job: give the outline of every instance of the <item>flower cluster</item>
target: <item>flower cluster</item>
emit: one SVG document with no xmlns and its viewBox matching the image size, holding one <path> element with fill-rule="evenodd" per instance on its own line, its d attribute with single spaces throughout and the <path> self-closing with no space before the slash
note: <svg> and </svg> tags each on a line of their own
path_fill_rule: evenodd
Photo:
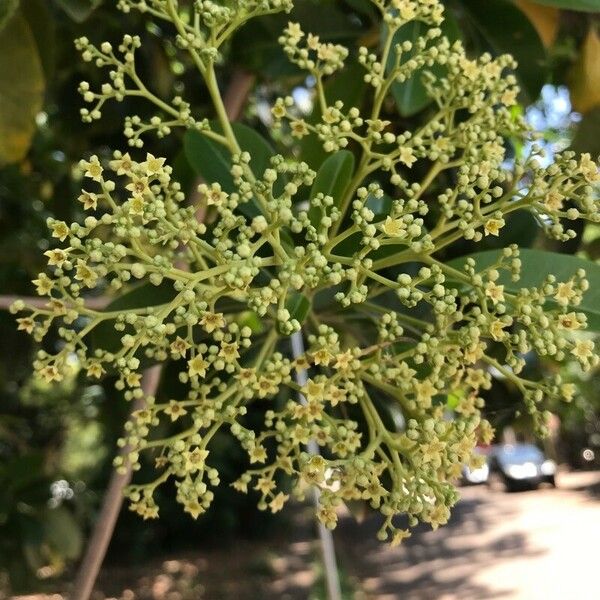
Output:
<svg viewBox="0 0 600 600">
<path fill-rule="evenodd" d="M 316 136 L 329 154 L 351 147 L 359 159 L 351 177 L 336 195 L 314 191 L 318 173 L 292 156 L 273 155 L 267 168 L 258 171 L 227 120 L 214 74 L 220 47 L 235 28 L 254 16 L 291 8 L 289 2 L 240 0 L 224 6 L 203 0 L 182 8 L 173 0 L 121 0 L 122 10 L 137 9 L 176 25 L 178 47 L 190 54 L 215 104 L 220 127 L 217 132 L 180 97 L 167 102 L 151 94 L 136 74 L 133 57 L 140 40 L 126 35 L 116 55 L 108 43 L 96 48 L 83 38 L 78 43 L 84 59 L 110 69 L 110 81 L 96 94 L 83 82 L 79 89 L 94 107 L 81 113 L 85 121 L 99 118 L 103 102 L 135 94 L 155 104 L 162 113 L 147 124 L 131 116 L 124 130 L 134 151 L 114 153 L 110 160 L 92 156 L 80 165 L 86 184 L 78 199 L 89 214 L 82 223 L 47 222 L 57 245 L 46 252 L 49 269 L 33 281 L 47 305 L 18 318 L 19 327 L 41 341 L 52 326 L 63 341 L 56 355 L 39 350 L 34 367 L 49 383 L 78 368 L 95 380 L 111 372 L 126 400 L 144 399 L 144 407 L 135 412 L 119 445 L 130 449 L 115 465 L 139 469 L 144 455 L 154 460 L 160 475 L 153 481 L 130 486 L 131 508 L 147 519 L 159 515 L 153 491 L 170 478 L 176 480 L 177 498 L 193 518 L 208 509 L 221 476 L 211 462 L 211 440 L 219 430 L 229 431 L 247 453 L 250 466 L 233 484 L 239 491 L 257 490 L 261 508 L 279 512 L 291 495 L 302 498 L 308 486 L 320 487 L 319 520 L 334 528 L 339 503 L 363 499 L 384 516 L 379 537 L 398 544 L 410 531 L 397 527 L 396 515 L 408 514 L 408 523 L 444 524 L 457 497 L 453 484 L 478 441 L 489 441 L 494 433 L 482 414 L 483 394 L 498 371 L 521 389 L 526 409 L 544 430 L 543 399 L 571 400 L 575 390 L 558 376 L 539 382 L 524 377 L 525 355 L 531 352 L 560 361 L 572 356 L 586 370 L 599 364 L 593 342 L 583 334 L 587 315 L 577 309 L 589 285 L 582 269 L 560 282 L 550 273 L 538 287 L 518 287 L 522 264 L 517 246 L 507 247 L 493 264 L 481 266 L 472 258 L 450 266 L 439 252 L 458 241 L 498 236 L 512 211 L 531 211 L 548 234 L 562 241 L 576 234 L 564 222 L 577 219 L 600 222 L 599 202 L 594 187 L 600 177 L 591 156 L 564 152 L 548 167 L 539 166 L 540 148 L 508 170 L 505 165 L 505 138 L 531 138 L 524 122 L 511 111 L 518 92 L 510 56 L 468 58 L 464 48 L 441 37 L 442 5 L 436 0 L 374 0 L 386 25 L 381 54 L 360 47 L 357 55 L 373 98 L 368 113 L 328 96 L 323 81 L 342 66 L 349 52 L 289 24 L 280 40 L 290 59 L 313 75 L 322 119 L 310 124 L 298 118 L 292 97 L 278 99 L 271 110 L 279 126 L 289 128 L 293 137 Z M 222 145 L 230 159 L 231 182 L 207 180 L 195 191 L 207 208 L 203 223 L 164 158 L 139 151 L 141 133 L 154 129 L 160 137 L 176 126 L 191 129 Z M 445 73 L 424 82 L 437 108 L 420 130 L 408 131 L 380 115 L 392 83 L 408 80 L 421 66 L 442 65 Z M 146 397 L 140 385 L 145 365 L 173 361 L 183 391 L 166 398 Z M 416 19 L 430 26 L 414 43 L 392 44 L 397 29 Z M 105 310 L 91 309 L 86 302 L 88 292 L 121 293 L 133 289 Z M 264 428 L 252 428 L 247 415 L 253 403 L 264 404 Z M 303 331 L 308 345 L 301 357 L 291 354 L 289 335 Z M 320 446 L 319 456 L 305 451 L 310 439 Z M 439 181 L 452 172 L 454 185 L 446 190 Z M 17 301 L 14 312 L 27 308 Z"/>
</svg>

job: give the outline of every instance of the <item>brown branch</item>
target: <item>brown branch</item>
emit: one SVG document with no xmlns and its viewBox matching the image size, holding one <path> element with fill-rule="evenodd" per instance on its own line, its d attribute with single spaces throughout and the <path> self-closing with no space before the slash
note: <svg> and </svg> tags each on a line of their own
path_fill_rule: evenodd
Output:
<svg viewBox="0 0 600 600">
<path fill-rule="evenodd" d="M 30 307 L 43 309 L 48 307 L 48 298 L 42 297 L 31 297 L 15 295 L 0 295 L 0 310 L 8 310 L 13 303 L 18 300 L 22 300 L 26 305 Z M 99 297 L 85 298 L 85 307 L 94 310 L 103 310 L 113 299 L 105 296 L 101 296 Z"/>
<path fill-rule="evenodd" d="M 126 459 L 127 472 L 122 475 L 114 471 L 107 491 L 104 497 L 100 515 L 95 525 L 83 559 L 80 565 L 71 600 L 89 600 L 90 596 L 110 542 L 123 501 L 123 493 L 131 478 L 131 467 Z M 255 81 L 255 76 L 240 70 L 236 70 L 233 75 L 224 97 L 224 102 L 227 114 L 231 121 L 236 120 L 239 116 Z M 162 365 L 157 365 L 144 372 L 142 383 L 144 397 L 156 394 L 162 369 Z M 199 181 L 194 186 L 191 198 L 192 204 L 199 205 L 196 190 Z M 201 222 L 204 218 L 204 209 L 199 207 L 195 217 Z M 142 407 L 144 403 L 143 397 L 133 405 L 132 412 Z M 120 454 L 125 460 L 129 449 L 125 447 Z"/>
<path fill-rule="evenodd" d="M 102 507 L 86 549 L 85 555 L 81 563 L 71 596 L 71 600 L 87 600 L 90 596 L 110 542 L 123 501 L 123 491 L 130 481 L 132 473 L 131 465 L 128 459 L 129 447 L 125 446 L 120 452 L 126 471 L 119 474 L 115 468 L 112 474 L 109 485 L 103 500 Z M 142 409 L 145 405 L 145 397 L 155 395 L 160 381 L 161 365 L 156 365 L 144 371 L 141 385 L 144 396 L 134 401 L 131 412 Z"/>
</svg>

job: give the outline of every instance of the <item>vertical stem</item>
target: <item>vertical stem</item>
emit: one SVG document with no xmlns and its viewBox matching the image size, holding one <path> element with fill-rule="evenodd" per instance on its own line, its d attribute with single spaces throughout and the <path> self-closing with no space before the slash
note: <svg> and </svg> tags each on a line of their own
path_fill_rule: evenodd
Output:
<svg viewBox="0 0 600 600">
<path fill-rule="evenodd" d="M 324 524 L 318 521 L 318 530 L 323 558 L 325 576 L 329 600 L 341 600 L 341 590 L 332 533 Z M 295 332 L 291 338 L 292 354 L 295 359 L 304 354 L 304 346 L 301 332 Z M 301 370 L 296 372 L 296 380 L 299 386 L 304 386 L 307 381 L 307 374 L 306 370 Z M 314 439 L 310 439 L 307 445 L 307 449 L 310 454 L 319 455 L 319 448 L 317 443 Z M 316 510 L 319 506 L 320 489 L 317 486 L 313 486 L 313 500 Z M 307 401 L 303 395 L 299 393 L 299 399 L 302 404 L 306 404 Z"/>
<path fill-rule="evenodd" d="M 131 465 L 127 459 L 129 449 L 126 445 L 119 454 L 124 458 L 125 473 L 120 473 L 115 469 L 112 474 L 108 489 L 103 500 L 102 507 L 77 575 L 71 596 L 71 600 L 88 600 L 92 592 L 98 574 L 106 554 L 107 549 L 113 534 L 116 523 L 123 501 L 123 491 L 130 481 L 132 473 Z M 132 412 L 143 408 L 145 396 L 155 395 L 157 390 L 162 366 L 157 365 L 145 370 L 142 381 L 143 397 L 134 401 Z"/>
</svg>

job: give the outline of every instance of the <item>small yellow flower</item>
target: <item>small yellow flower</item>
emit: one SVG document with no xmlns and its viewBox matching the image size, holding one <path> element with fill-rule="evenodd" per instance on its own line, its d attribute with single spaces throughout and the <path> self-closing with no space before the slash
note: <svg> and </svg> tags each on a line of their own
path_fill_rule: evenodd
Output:
<svg viewBox="0 0 600 600">
<path fill-rule="evenodd" d="M 390 542 L 390 547 L 395 547 L 400 545 L 404 539 L 409 538 L 412 534 L 407 530 L 396 530 Z"/>
<path fill-rule="evenodd" d="M 299 23 L 288 22 L 287 28 L 284 31 L 292 43 L 296 43 L 305 35 L 301 28 Z"/>
<path fill-rule="evenodd" d="M 582 362 L 587 362 L 594 354 L 594 348 L 595 346 L 593 340 L 577 340 L 574 347 L 571 352 L 575 356 Z"/>
<path fill-rule="evenodd" d="M 63 221 L 55 221 L 51 226 L 52 233 L 52 237 L 58 238 L 61 242 L 65 240 L 69 234 L 70 230 L 67 224 Z"/>
<path fill-rule="evenodd" d="M 417 158 L 415 157 L 413 149 L 410 147 L 404 146 L 400 148 L 399 156 L 399 160 L 409 168 L 411 168 L 413 164 L 417 161 Z"/>
<path fill-rule="evenodd" d="M 39 374 L 48 384 L 54 381 L 59 382 L 64 378 L 55 365 L 47 365 L 40 370 Z"/>
<path fill-rule="evenodd" d="M 568 313 L 559 315 L 558 320 L 559 327 L 569 330 L 579 330 L 582 326 L 581 322 L 577 319 L 577 315 L 573 312 Z"/>
<path fill-rule="evenodd" d="M 55 266 L 61 268 L 64 263 L 68 258 L 68 253 L 61 249 L 48 250 L 43 254 L 48 257 L 48 264 L 51 266 Z"/>
<path fill-rule="evenodd" d="M 568 306 L 571 301 L 577 294 L 574 289 L 574 285 L 572 280 L 566 282 L 562 282 L 557 285 L 557 291 L 553 298 L 561 305 L 564 306 Z"/>
<path fill-rule="evenodd" d="M 133 196 L 143 196 L 149 192 L 148 177 L 139 177 L 135 176 L 131 178 L 130 183 L 125 186 L 126 189 L 132 192 Z"/>
<path fill-rule="evenodd" d="M 296 120 L 292 122 L 290 126 L 292 132 L 292 136 L 300 139 L 307 135 L 309 132 L 306 122 L 302 119 L 300 120 Z"/>
<path fill-rule="evenodd" d="M 415 395 L 417 402 L 425 408 L 431 407 L 431 401 L 434 395 L 438 394 L 438 390 L 429 379 L 425 379 L 425 380 L 415 383 L 414 387 L 415 389 Z"/>
<path fill-rule="evenodd" d="M 504 302 L 504 285 L 498 285 L 494 282 L 491 281 L 486 284 L 485 291 L 486 296 L 491 299 L 494 305 L 500 302 Z"/>
<path fill-rule="evenodd" d="M 31 281 L 36 286 L 36 290 L 39 295 L 47 295 L 51 292 L 54 287 L 54 282 L 44 273 L 40 273 L 37 279 Z"/>
<path fill-rule="evenodd" d="M 109 165 L 112 170 L 116 172 L 117 175 L 131 175 L 134 165 L 129 153 L 125 153 L 120 158 L 110 161 Z"/>
<path fill-rule="evenodd" d="M 400 218 L 393 219 L 391 216 L 387 216 L 385 222 L 380 226 L 384 233 L 390 237 L 396 238 L 405 237 L 406 233 L 406 223 Z"/>
<path fill-rule="evenodd" d="M 161 172 L 166 159 L 164 158 L 158 158 L 151 154 L 152 153 L 147 153 L 145 161 L 140 165 L 144 170 L 147 176 L 152 176 L 157 174 Z"/>
<path fill-rule="evenodd" d="M 127 375 L 125 379 L 126 382 L 129 387 L 139 387 L 141 383 L 141 374 L 136 372 L 132 372 Z"/>
<path fill-rule="evenodd" d="M 506 323 L 498 319 L 496 319 L 490 323 L 490 334 L 492 338 L 496 341 L 501 341 L 506 338 L 507 333 L 503 330 L 507 325 Z"/>
<path fill-rule="evenodd" d="M 460 65 L 462 69 L 463 73 L 469 80 L 474 81 L 477 77 L 479 73 L 479 69 L 476 61 L 467 59 L 463 57 L 460 61 Z"/>
<path fill-rule="evenodd" d="M 95 286 L 98 276 L 83 260 L 79 259 L 77 263 L 75 278 L 83 283 L 87 287 L 91 288 Z"/>
<path fill-rule="evenodd" d="M 164 413 L 170 416 L 171 421 L 174 422 L 181 417 L 186 414 L 187 414 L 187 410 L 178 402 L 174 400 L 170 400 L 168 407 L 164 408 Z"/>
<path fill-rule="evenodd" d="M 144 198 L 141 196 L 134 196 L 128 201 L 129 210 L 129 214 L 141 216 L 144 214 L 145 202 Z"/>
<path fill-rule="evenodd" d="M 281 492 L 279 492 L 271 501 L 269 504 L 269 507 L 272 513 L 276 513 L 280 511 L 283 507 L 289 498 L 289 495 L 286 495 Z"/>
<path fill-rule="evenodd" d="M 510 88 L 505 90 L 502 94 L 500 98 L 500 102 L 506 106 L 511 106 L 515 104 L 517 99 L 518 92 L 518 88 Z"/>
<path fill-rule="evenodd" d="M 306 384 L 302 387 L 301 392 L 309 402 L 316 400 L 317 401 L 324 401 L 324 384 L 321 382 L 316 382 L 311 379 L 309 379 Z"/>
<path fill-rule="evenodd" d="M 100 362 L 96 361 L 92 361 L 88 366 L 86 373 L 87 377 L 93 377 L 98 379 L 101 378 L 105 371 Z"/>
<path fill-rule="evenodd" d="M 194 472 L 203 469 L 205 464 L 205 461 L 209 454 L 210 451 L 196 447 L 193 451 L 188 451 L 185 455 L 186 469 L 191 472 Z"/>
<path fill-rule="evenodd" d="M 573 400 L 576 390 L 575 384 L 571 383 L 565 383 L 560 386 L 560 391 L 563 398 L 566 402 L 570 402 Z"/>
<path fill-rule="evenodd" d="M 187 351 L 190 347 L 190 344 L 185 340 L 179 336 L 170 344 L 171 353 L 178 357 L 185 357 Z"/>
<path fill-rule="evenodd" d="M 556 191 L 551 191 L 546 194 L 544 200 L 544 204 L 547 209 L 551 212 L 556 212 L 562 210 L 565 197 L 560 193 Z"/>
<path fill-rule="evenodd" d="M 500 231 L 505 223 L 503 219 L 493 218 L 487 221 L 484 225 L 484 232 L 486 236 L 489 235 L 498 236 Z"/>
<path fill-rule="evenodd" d="M 354 360 L 354 356 L 350 350 L 346 350 L 345 352 L 339 354 L 335 356 L 336 362 L 334 367 L 339 370 L 344 371 L 349 369 Z"/>
<path fill-rule="evenodd" d="M 258 444 L 254 444 L 249 453 L 249 458 L 251 463 L 264 463 L 267 458 L 267 453 L 265 449 L 262 445 Z"/>
<path fill-rule="evenodd" d="M 184 512 L 186 512 L 192 516 L 192 518 L 196 519 L 205 512 L 205 508 L 196 500 L 187 500 L 184 504 Z"/>
<path fill-rule="evenodd" d="M 255 387 L 257 388 L 259 398 L 264 398 L 276 394 L 279 388 L 273 378 L 265 375 L 261 375 L 257 382 Z"/>
<path fill-rule="evenodd" d="M 29 317 L 23 317 L 17 319 L 18 326 L 18 330 L 22 330 L 29 334 L 33 332 L 35 326 L 35 322 L 33 318 Z"/>
<path fill-rule="evenodd" d="M 329 365 L 334 356 L 326 349 L 326 348 L 322 348 L 311 354 L 315 365 L 321 365 L 325 366 Z"/>
<path fill-rule="evenodd" d="M 252 368 L 243 368 L 237 373 L 236 378 L 244 385 L 250 385 L 255 383 L 257 379 L 256 378 L 256 371 Z"/>
<path fill-rule="evenodd" d="M 581 172 L 589 183 L 594 183 L 600 180 L 600 173 L 597 164 L 591 159 L 591 155 L 588 153 L 583 153 L 580 159 L 580 163 L 579 167 Z"/>
<path fill-rule="evenodd" d="M 82 191 L 82 194 L 78 197 L 78 201 L 82 203 L 85 210 L 95 210 L 97 207 L 98 196 L 92 192 Z"/>
<path fill-rule="evenodd" d="M 328 390 L 328 398 L 331 405 L 335 406 L 342 402 L 346 400 L 346 391 L 334 385 L 331 385 Z"/>
<path fill-rule="evenodd" d="M 99 162 L 98 157 L 95 155 L 90 158 L 90 161 L 81 161 L 80 165 L 84 170 L 84 176 L 91 178 L 95 181 L 100 182 L 102 178 L 103 169 Z"/>
<path fill-rule="evenodd" d="M 416 6 L 415 3 L 410 0 L 398 0 L 394 3 L 399 13 L 401 18 L 406 21 L 409 21 L 415 18 L 417 14 Z"/>
<path fill-rule="evenodd" d="M 317 50 L 319 47 L 319 37 L 309 33 L 307 37 L 307 46 L 312 50 Z"/>
<path fill-rule="evenodd" d="M 197 354 L 195 357 L 188 361 L 188 372 L 190 376 L 196 376 L 205 377 L 209 363 L 205 360 L 201 354 Z"/>
<path fill-rule="evenodd" d="M 222 341 L 221 348 L 219 354 L 224 359 L 228 362 L 234 362 L 240 355 L 238 349 L 239 347 L 237 342 L 227 343 Z"/>
<path fill-rule="evenodd" d="M 211 333 L 217 329 L 221 329 L 225 326 L 226 322 L 222 313 L 218 313 L 206 312 L 200 321 L 200 323 L 204 328 L 207 333 Z"/>
</svg>

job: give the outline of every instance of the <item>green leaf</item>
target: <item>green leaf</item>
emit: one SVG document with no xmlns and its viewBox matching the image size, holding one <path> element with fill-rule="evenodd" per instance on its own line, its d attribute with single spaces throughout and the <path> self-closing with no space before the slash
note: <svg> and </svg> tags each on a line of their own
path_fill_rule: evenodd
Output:
<svg viewBox="0 0 600 600">
<path fill-rule="evenodd" d="M 83 23 L 102 2 L 104 0 L 55 0 L 56 2 L 72 20 L 78 23 Z"/>
<path fill-rule="evenodd" d="M 56 59 L 56 20 L 50 11 L 50 7 L 47 0 L 22 0 L 21 5 L 21 10 L 28 23 L 35 42 L 42 65 L 46 81 L 51 81 L 54 75 Z"/>
<path fill-rule="evenodd" d="M 45 510 L 42 521 L 45 534 L 45 540 L 61 557 L 72 560 L 77 559 L 81 553 L 83 546 L 83 536 L 80 527 L 68 509 L 61 507 Z"/>
<path fill-rule="evenodd" d="M 19 0 L 0 0 L 0 32 L 11 18 L 19 6 Z"/>
<path fill-rule="evenodd" d="M 294 292 L 286 298 L 286 308 L 289 312 L 292 319 L 296 319 L 301 324 L 304 322 L 310 310 L 311 304 L 309 299 L 303 294 L 298 292 Z"/>
<path fill-rule="evenodd" d="M 42 107 L 45 85 L 42 65 L 32 33 L 26 20 L 20 13 L 16 13 L 0 33 L 0 165 L 19 161 L 26 155 L 36 128 L 35 117 Z"/>
<path fill-rule="evenodd" d="M 334 199 L 335 205 L 339 207 L 343 199 L 344 193 L 353 175 L 355 161 L 354 156 L 349 150 L 340 150 L 327 158 L 318 171 L 311 190 L 310 199 L 314 198 L 320 193 L 330 196 Z M 321 216 L 321 210 L 311 206 L 309 210 L 309 217 L 312 224 L 317 225 Z"/>
<path fill-rule="evenodd" d="M 529 103 L 536 100 L 542 87 L 548 78 L 548 65 L 546 52 L 542 42 L 535 28 L 523 12 L 512 3 L 506 0 L 462 0 L 461 5 L 468 19 L 484 40 L 485 44 L 494 55 L 511 54 L 518 62 L 516 74 L 523 92 Z"/>
<path fill-rule="evenodd" d="M 531 0 L 537 4 L 556 7 L 567 10 L 575 11 L 596 12 L 600 12 L 600 0 Z"/>
<path fill-rule="evenodd" d="M 194 171 L 208 183 L 218 182 L 226 193 L 231 193 L 237 190 L 230 172 L 232 164 L 230 152 L 227 148 L 196 131 L 188 131 L 184 137 L 184 149 L 187 159 Z M 241 123 L 233 123 L 232 127 L 241 149 L 250 153 L 251 157 L 250 167 L 255 176 L 261 177 L 270 164 L 270 159 L 274 155 L 274 151 L 269 142 L 255 130 Z M 240 206 L 240 210 L 248 216 L 255 216 L 261 213 L 255 200 Z M 214 131 L 220 133 L 220 128 L 212 122 L 211 126 Z M 281 188 L 285 183 L 281 177 L 279 184 Z"/>
<path fill-rule="evenodd" d="M 554 275 L 558 281 L 566 281 L 575 275 L 578 269 L 584 269 L 591 288 L 584 294 L 581 304 L 571 307 L 576 311 L 585 313 L 588 318 L 588 330 L 595 331 L 600 331 L 600 265 L 588 260 L 574 256 L 541 250 L 527 249 L 520 249 L 520 257 L 522 262 L 521 277 L 516 283 L 512 281 L 509 273 L 502 271 L 499 281 L 510 292 L 517 292 L 523 288 L 535 287 L 541 285 L 549 274 Z M 502 251 L 491 250 L 473 254 L 468 257 L 463 257 L 449 261 L 449 266 L 461 270 L 467 258 L 473 258 L 476 262 L 476 269 L 481 270 L 491 266 L 498 261 Z"/>
<path fill-rule="evenodd" d="M 424 67 L 415 71 L 411 78 L 404 82 L 394 82 L 391 87 L 392 94 L 396 102 L 400 115 L 406 118 L 417 113 L 427 106 L 432 100 L 428 95 L 422 80 L 423 74 L 427 70 L 437 77 L 443 76 L 447 69 L 439 64 L 435 64 L 430 67 Z M 418 21 L 411 21 L 399 29 L 394 36 L 392 47 L 405 41 L 411 41 L 414 46 L 417 39 L 425 34 L 430 27 Z M 442 32 L 452 43 L 460 38 L 460 31 L 456 21 L 448 11 L 441 26 Z M 391 51 L 386 67 L 387 73 L 393 68 L 395 60 L 395 52 Z M 403 53 L 402 62 L 406 62 L 415 54 L 415 50 Z"/>
</svg>

